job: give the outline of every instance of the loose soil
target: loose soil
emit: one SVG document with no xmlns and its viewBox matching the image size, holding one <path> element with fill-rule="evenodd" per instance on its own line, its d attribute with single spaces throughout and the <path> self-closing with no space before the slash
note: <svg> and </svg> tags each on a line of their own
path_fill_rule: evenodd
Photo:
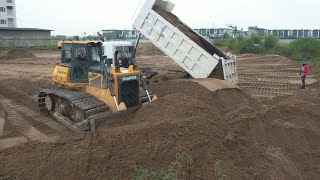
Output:
<svg viewBox="0 0 320 180">
<path fill-rule="evenodd" d="M 140 56 L 145 56 L 158 55 L 162 55 L 163 57 L 164 53 L 161 50 L 154 45 L 150 43 L 140 43 L 138 46 L 137 51 L 137 55 Z"/>
<path fill-rule="evenodd" d="M 36 56 L 33 53 L 25 49 L 12 49 L 14 50 L 9 50 L 6 54 L 1 57 L 3 59 L 9 59 L 24 58 L 33 58 Z"/>
<path fill-rule="evenodd" d="M 120 179 L 131 179 L 136 174 L 132 167 L 137 166 L 155 171 L 166 170 L 180 153 L 188 153 L 193 159 L 193 164 L 191 168 L 184 166 L 178 169 L 178 178 L 183 179 L 217 179 L 214 170 L 214 166 L 218 161 L 222 161 L 225 170 L 224 174 L 229 179 L 317 179 L 320 175 L 320 121 L 320 97 L 319 82 L 309 86 L 307 90 L 290 92 L 291 95 L 276 93 L 272 99 L 260 101 L 259 94 L 268 90 L 253 91 L 247 90 L 244 83 L 251 77 L 260 76 L 270 83 L 270 90 L 279 88 L 271 82 L 278 83 L 277 79 L 260 74 L 273 72 L 277 78 L 283 77 L 280 82 L 289 80 L 297 67 L 295 63 L 282 57 L 249 55 L 241 57 L 238 62 L 242 89 L 232 88 L 213 92 L 193 81 L 172 80 L 151 84 L 151 90 L 158 95 L 159 99 L 142 107 L 135 113 L 120 119 L 113 119 L 108 123 L 100 127 L 96 133 L 78 136 L 72 133 L 50 118 L 42 116 L 37 112 L 35 103 L 38 89 L 50 87 L 50 73 L 58 58 L 40 56 L 26 61 L 22 59 L 9 60 L 0 62 L 0 111 L 8 110 L 9 116 L 5 123 L 4 136 L 0 138 L 0 179 L 6 178 L 13 179 L 111 179 L 116 177 Z M 152 62 L 158 62 L 154 64 L 155 68 L 166 69 L 173 66 L 169 62 L 159 63 L 159 58 L 166 60 L 167 56 L 156 58 L 144 56 L 146 65 L 152 66 Z M 254 80 L 251 86 L 261 90 L 265 85 Z M 252 69 L 255 74 L 250 74 L 248 69 Z M 260 73 L 254 69 L 260 69 Z"/>
<path fill-rule="evenodd" d="M 276 55 L 266 55 L 262 56 L 260 55 L 246 54 L 237 57 L 237 65 L 239 76 L 240 81 L 239 86 L 245 90 L 255 98 L 261 100 L 267 100 L 275 97 L 282 96 L 291 95 L 299 91 L 301 86 L 300 69 L 301 68 L 299 62 L 296 62 L 284 57 Z M 306 80 L 309 85 L 316 82 L 319 78 L 319 68 L 315 67 L 310 67 L 310 72 Z"/>
</svg>

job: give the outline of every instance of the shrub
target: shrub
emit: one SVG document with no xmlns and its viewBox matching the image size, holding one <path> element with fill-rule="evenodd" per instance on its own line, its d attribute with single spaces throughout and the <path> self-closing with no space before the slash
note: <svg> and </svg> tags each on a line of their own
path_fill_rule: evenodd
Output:
<svg viewBox="0 0 320 180">
<path fill-rule="evenodd" d="M 309 64 L 313 65 L 320 66 L 320 40 L 311 38 L 302 38 L 304 39 L 299 39 L 292 42 L 286 45 L 283 45 L 278 47 L 276 52 L 277 54 L 285 56 L 294 60 L 298 60 L 300 61 L 305 59 L 308 60 Z"/>
<path fill-rule="evenodd" d="M 299 39 L 294 41 L 289 44 L 289 52 L 293 58 L 299 60 L 297 59 L 303 58 L 310 59 L 314 59 L 320 57 L 320 41 L 316 39 L 310 38 L 302 38 L 304 39 Z"/>
<path fill-rule="evenodd" d="M 260 37 L 255 34 L 252 34 L 249 38 L 245 38 L 241 36 L 237 36 L 239 37 L 229 39 L 228 44 L 228 48 L 232 50 L 233 53 L 263 53 L 264 51 L 264 49 L 262 45 Z"/>
<path fill-rule="evenodd" d="M 267 35 L 264 37 L 264 41 L 263 45 L 264 43 L 264 48 L 268 50 L 273 49 L 277 47 L 279 42 L 279 38 L 277 36 L 271 35 Z"/>
<path fill-rule="evenodd" d="M 221 39 L 215 39 L 213 42 L 214 45 L 219 46 L 227 46 L 228 42 L 228 39 L 227 38 L 223 38 Z"/>
<path fill-rule="evenodd" d="M 253 42 L 255 44 L 262 44 L 262 42 L 261 37 L 257 34 L 253 33 L 255 34 L 251 34 L 249 38 L 249 41 Z"/>
</svg>

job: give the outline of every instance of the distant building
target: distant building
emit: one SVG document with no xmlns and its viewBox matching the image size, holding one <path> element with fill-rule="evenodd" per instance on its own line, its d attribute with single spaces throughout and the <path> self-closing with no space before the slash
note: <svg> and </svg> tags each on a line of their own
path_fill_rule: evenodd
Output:
<svg viewBox="0 0 320 180">
<path fill-rule="evenodd" d="M 108 30 L 102 30 L 102 34 L 107 40 L 111 40 L 128 39 L 136 39 L 138 35 L 138 33 L 136 31 L 132 30 L 119 30 L 112 29 Z"/>
<path fill-rule="evenodd" d="M 0 0 L 0 27 L 17 27 L 16 16 L 16 11 L 15 0 Z"/>
<path fill-rule="evenodd" d="M 0 27 L 0 39 L 50 39 L 51 37 L 51 32 L 52 30 L 43 29 L 31 28 L 16 28 Z"/>
<path fill-rule="evenodd" d="M 202 28 L 200 29 L 194 29 L 197 33 L 205 37 L 212 38 L 220 38 L 226 36 L 232 36 L 233 30 L 229 28 L 221 28 L 217 29 L 211 28 L 204 29 L 206 28 Z"/>
<path fill-rule="evenodd" d="M 313 29 L 312 34 L 313 38 L 319 38 L 320 40 L 320 30 L 318 29 L 314 30 Z"/>
<path fill-rule="evenodd" d="M 263 28 L 253 27 L 249 27 L 249 35 L 252 34 L 257 34 L 262 37 L 266 35 L 272 35 L 277 36 L 281 39 L 296 39 L 310 37 L 316 38 L 320 39 L 320 30 L 316 29 L 315 30 L 307 29 L 280 29 L 268 30 Z"/>
<path fill-rule="evenodd" d="M 229 28 L 206 28 L 194 29 L 194 31 L 203 36 L 209 39 L 224 38 L 222 37 L 229 36 L 229 37 L 240 36 L 247 37 L 253 34 L 258 34 L 260 37 L 264 37 L 266 35 L 273 35 L 277 36 L 281 39 L 296 39 L 308 37 L 312 37 L 315 38 L 320 39 L 320 29 L 311 30 L 309 29 L 275 29 L 271 30 L 271 29 L 260 28 L 256 26 L 252 26 L 248 28 L 248 31 L 238 30 L 235 35 L 235 33 L 233 29 Z M 122 40 L 126 39 L 128 40 L 137 38 L 139 33 L 137 31 L 133 30 L 121 30 L 111 29 L 109 30 L 102 30 L 102 33 L 104 37 L 108 40 Z M 147 39 L 143 36 L 141 36 L 141 39 Z"/>
<path fill-rule="evenodd" d="M 253 26 L 255 27 L 249 27 L 248 29 L 249 35 L 254 34 L 258 34 L 259 36 L 263 36 L 267 35 L 269 31 L 267 29 L 256 27 L 258 26 Z"/>
<path fill-rule="evenodd" d="M 55 45 L 57 44 L 57 40 L 51 38 L 51 30 L 42 29 L 30 28 L 8 28 L 0 27 L 0 43 L 1 47 L 13 47 L 11 46 L 18 47 L 27 47 L 42 46 Z"/>
</svg>

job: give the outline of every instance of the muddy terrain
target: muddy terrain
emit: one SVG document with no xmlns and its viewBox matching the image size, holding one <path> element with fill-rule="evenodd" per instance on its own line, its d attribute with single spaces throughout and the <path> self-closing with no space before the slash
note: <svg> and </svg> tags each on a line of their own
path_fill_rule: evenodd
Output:
<svg viewBox="0 0 320 180">
<path fill-rule="evenodd" d="M 320 110 L 320 93 L 316 67 L 312 68 L 308 83 L 315 83 L 304 90 L 300 90 L 299 71 L 299 64 L 280 56 L 272 55 L 240 55 L 237 60 L 240 80 L 240 88 L 231 88 L 213 92 L 197 83 L 187 80 L 173 80 L 178 78 L 171 77 L 172 80 L 151 84 L 151 90 L 159 96 L 158 100 L 142 107 L 135 113 L 120 119 L 115 119 L 100 127 L 95 134 L 76 135 L 51 118 L 41 115 L 37 108 L 36 98 L 40 89 L 51 87 L 50 75 L 54 66 L 59 60 L 59 52 L 32 52 L 37 57 L 25 58 L 0 59 L 0 179 L 131 179 L 143 170 L 168 173 L 173 170 L 180 179 L 218 179 L 222 177 L 228 179 L 317 179 L 320 175 Z M 141 66 L 168 70 L 183 71 L 175 64 L 166 56 L 162 54 L 153 55 L 143 54 L 138 59 Z M 221 165 L 223 169 L 218 172 L 216 166 Z"/>
</svg>

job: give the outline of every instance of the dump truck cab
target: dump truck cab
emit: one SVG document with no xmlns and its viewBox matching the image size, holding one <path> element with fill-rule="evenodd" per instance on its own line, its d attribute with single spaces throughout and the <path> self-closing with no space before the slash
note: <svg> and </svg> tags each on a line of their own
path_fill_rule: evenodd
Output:
<svg viewBox="0 0 320 180">
<path fill-rule="evenodd" d="M 102 47 L 103 45 L 103 54 L 111 59 L 112 59 L 112 66 L 120 66 L 122 70 L 123 69 L 127 69 L 129 66 L 131 60 L 132 60 L 134 52 L 134 47 L 131 42 L 125 41 L 110 41 L 108 42 L 103 42 Z"/>
</svg>

